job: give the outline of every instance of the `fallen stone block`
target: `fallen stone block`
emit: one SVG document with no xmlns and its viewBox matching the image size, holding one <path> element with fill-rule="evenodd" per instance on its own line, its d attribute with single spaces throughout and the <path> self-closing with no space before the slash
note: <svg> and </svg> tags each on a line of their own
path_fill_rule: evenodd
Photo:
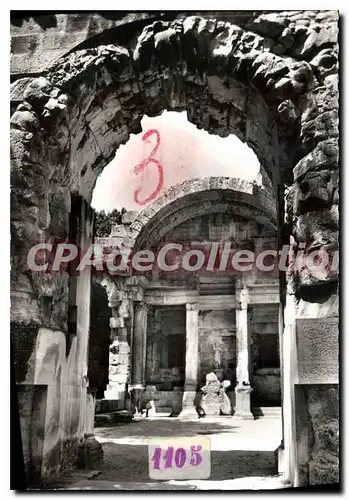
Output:
<svg viewBox="0 0 349 500">
<path fill-rule="evenodd" d="M 95 427 L 101 427 L 111 425 L 123 424 L 131 422 L 133 418 L 133 414 L 127 410 L 118 411 L 107 413 L 95 415 Z"/>
</svg>

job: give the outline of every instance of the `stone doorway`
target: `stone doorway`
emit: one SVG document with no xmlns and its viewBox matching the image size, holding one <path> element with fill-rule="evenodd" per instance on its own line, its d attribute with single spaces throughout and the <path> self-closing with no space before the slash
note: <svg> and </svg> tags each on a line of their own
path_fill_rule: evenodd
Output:
<svg viewBox="0 0 349 500">
<path fill-rule="evenodd" d="M 144 396 L 144 403 L 146 404 L 148 398 L 153 398 L 157 415 L 162 414 L 166 416 L 172 415 L 173 416 L 178 415 L 181 410 L 181 403 L 185 374 L 186 325 L 186 311 L 184 306 L 153 306 L 148 309 L 147 353 L 146 364 L 146 390 Z"/>
<path fill-rule="evenodd" d="M 96 399 L 100 400 L 104 398 L 104 393 L 108 383 L 109 361 L 110 331 L 110 312 L 107 295 L 105 289 L 101 286 L 92 281 L 91 290 L 91 317 L 89 343 L 89 348 L 88 377 L 90 386 L 96 389 Z"/>
</svg>

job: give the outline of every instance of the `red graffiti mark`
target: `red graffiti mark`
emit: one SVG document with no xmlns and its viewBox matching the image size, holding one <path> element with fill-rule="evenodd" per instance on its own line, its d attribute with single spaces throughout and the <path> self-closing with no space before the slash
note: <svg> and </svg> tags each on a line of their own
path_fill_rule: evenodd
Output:
<svg viewBox="0 0 349 500">
<path fill-rule="evenodd" d="M 134 193 L 134 201 L 140 205 L 144 205 L 153 200 L 157 197 L 161 190 L 163 186 L 164 180 L 163 168 L 160 162 L 156 159 L 154 157 L 159 147 L 160 143 L 160 136 L 159 132 L 155 129 L 150 129 L 143 135 L 142 140 L 145 142 L 151 135 L 155 134 L 157 139 L 156 144 L 151 152 L 147 158 L 146 158 L 140 163 L 134 167 L 135 174 L 140 173 L 147 165 L 151 163 L 155 164 L 158 170 L 159 180 L 156 189 L 146 198 L 142 200 L 139 199 L 139 192 L 142 190 L 139 187 Z"/>
</svg>

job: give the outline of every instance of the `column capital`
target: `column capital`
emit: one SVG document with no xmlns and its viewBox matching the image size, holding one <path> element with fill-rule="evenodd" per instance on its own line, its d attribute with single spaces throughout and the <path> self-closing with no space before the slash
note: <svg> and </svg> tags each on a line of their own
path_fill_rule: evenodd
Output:
<svg viewBox="0 0 349 500">
<path fill-rule="evenodd" d="M 192 311 L 197 310 L 198 312 L 199 308 L 198 303 L 187 303 L 186 306 L 187 311 Z"/>
<path fill-rule="evenodd" d="M 237 290 L 236 293 L 236 304 L 237 308 L 242 310 L 247 309 L 251 302 L 250 297 L 249 290 L 248 288 L 245 284 L 244 286 L 241 290 Z"/>
<path fill-rule="evenodd" d="M 102 280 L 98 283 L 105 288 L 107 294 L 108 300 L 108 305 L 110 308 L 114 308 L 118 307 L 121 303 L 124 295 L 123 290 L 123 284 L 121 279 L 113 279 L 109 276 L 103 276 Z"/>
<path fill-rule="evenodd" d="M 144 296 L 144 292 L 148 285 L 148 279 L 142 276 L 129 276 L 125 281 L 125 288 L 128 292 L 131 299 L 135 301 L 142 301 Z"/>
<path fill-rule="evenodd" d="M 146 303 L 142 301 L 134 301 L 135 307 L 136 305 L 137 310 L 141 310 L 146 311 L 149 309 L 149 305 Z"/>
<path fill-rule="evenodd" d="M 120 300 L 118 300 L 112 299 L 108 301 L 108 307 L 113 310 L 117 310 L 121 304 L 122 302 L 121 298 Z"/>
<path fill-rule="evenodd" d="M 143 288 L 146 288 L 148 285 L 148 280 L 146 277 L 142 276 L 131 276 L 125 279 L 125 286 L 129 287 L 136 286 L 136 287 L 139 286 Z"/>
</svg>

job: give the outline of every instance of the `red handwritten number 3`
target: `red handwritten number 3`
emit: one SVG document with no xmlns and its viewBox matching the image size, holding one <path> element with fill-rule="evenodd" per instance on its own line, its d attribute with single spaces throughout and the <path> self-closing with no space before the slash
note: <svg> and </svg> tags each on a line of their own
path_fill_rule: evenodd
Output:
<svg viewBox="0 0 349 500">
<path fill-rule="evenodd" d="M 144 134 L 142 138 L 144 142 L 148 140 L 152 135 L 156 134 L 156 144 L 151 152 L 147 158 L 146 158 L 140 163 L 134 167 L 135 174 L 140 173 L 148 164 L 152 163 L 157 166 L 159 178 L 157 186 L 155 190 L 146 198 L 142 200 L 139 199 L 139 194 L 142 188 L 138 188 L 134 193 L 134 201 L 140 205 L 144 205 L 153 200 L 157 197 L 163 186 L 164 179 L 163 168 L 160 162 L 156 159 L 154 157 L 159 147 L 160 143 L 160 136 L 159 132 L 155 129 L 151 129 Z"/>
</svg>

